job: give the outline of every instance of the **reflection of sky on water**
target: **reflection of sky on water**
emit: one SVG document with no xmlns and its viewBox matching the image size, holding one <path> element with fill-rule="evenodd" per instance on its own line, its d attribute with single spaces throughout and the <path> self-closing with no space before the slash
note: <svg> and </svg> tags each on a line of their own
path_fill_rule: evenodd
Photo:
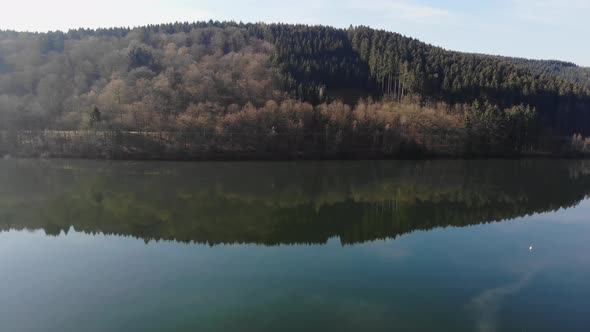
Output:
<svg viewBox="0 0 590 332">
<path fill-rule="evenodd" d="M 476 331 L 502 331 L 502 315 L 510 306 L 511 301 L 518 297 L 522 301 L 524 289 L 530 292 L 536 284 L 546 283 L 548 279 L 554 282 L 551 286 L 569 292 L 568 288 L 582 285 L 585 276 L 590 276 L 590 261 L 586 258 L 590 248 L 588 239 L 590 235 L 590 200 L 585 200 L 573 208 L 563 209 L 553 212 L 518 218 L 508 222 L 459 228 L 438 229 L 406 235 L 394 241 L 379 241 L 361 246 L 389 264 L 398 264 L 402 261 L 439 260 L 444 261 L 445 268 L 457 274 L 474 275 L 480 277 L 487 273 L 503 275 L 497 281 L 477 290 L 464 307 L 474 318 Z M 440 278 L 446 272 L 436 271 Z M 587 294 L 588 287 L 583 286 Z"/>
<path fill-rule="evenodd" d="M 590 200 L 587 199 L 583 201 L 574 208 L 572 209 L 561 209 L 554 213 L 551 213 L 536 215 L 531 218 L 532 220 L 547 221 L 569 224 L 590 224 Z"/>
<path fill-rule="evenodd" d="M 345 331 L 373 327 L 378 331 L 393 326 L 414 326 L 422 311 L 430 313 L 433 326 L 448 317 L 454 317 L 456 330 L 499 331 L 514 323 L 504 317 L 516 303 L 538 295 L 540 285 L 569 294 L 572 286 L 579 290 L 581 277 L 588 271 L 588 265 L 581 262 L 590 246 L 587 242 L 590 225 L 581 222 L 589 212 L 590 204 L 586 201 L 573 209 L 521 218 L 509 222 L 457 228 L 450 227 L 411 233 L 392 240 L 379 240 L 356 245 L 342 245 L 338 238 L 331 238 L 325 245 L 268 247 L 252 245 L 209 246 L 198 244 L 183 244 L 167 241 L 145 243 L 139 239 L 118 236 L 88 235 L 71 230 L 56 237 L 48 237 L 41 231 L 0 233 L 0 283 L 12 286 L 4 291 L 0 304 L 4 307 L 12 303 L 10 316 L 0 314 L 8 326 L 18 326 L 14 320 L 25 320 L 31 310 L 37 311 L 34 322 L 57 325 L 55 319 L 67 319 L 75 312 L 85 318 L 107 317 L 110 321 L 99 326 L 109 329 L 124 325 L 124 319 L 143 319 L 150 323 L 149 316 L 158 314 L 192 322 L 191 315 L 178 306 L 194 306 L 202 310 L 200 326 L 215 326 L 225 319 L 232 324 L 245 319 L 270 315 L 286 319 L 293 310 L 312 325 L 296 325 L 302 328 L 337 325 Z M 553 305 L 540 303 L 535 305 L 541 313 L 550 314 Z M 127 310 L 128 318 L 121 314 L 122 306 L 131 306 Z M 279 323 L 273 320 L 268 326 L 278 327 Z M 532 252 L 527 249 L 530 243 L 536 247 Z M 55 299 L 62 301 L 60 305 L 52 304 Z"/>
</svg>

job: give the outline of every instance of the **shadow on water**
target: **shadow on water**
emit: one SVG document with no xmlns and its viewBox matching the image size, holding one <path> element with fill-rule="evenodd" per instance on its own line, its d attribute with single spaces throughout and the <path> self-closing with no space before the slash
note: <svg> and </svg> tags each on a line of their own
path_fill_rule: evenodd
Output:
<svg viewBox="0 0 590 332">
<path fill-rule="evenodd" d="M 0 230 L 43 229 L 47 235 L 56 235 L 73 228 L 78 231 L 136 237 L 146 241 L 159 240 L 205 243 L 212 245 L 226 243 L 252 243 L 266 245 L 291 244 L 321 244 L 337 236 L 343 245 L 396 237 L 410 232 L 450 226 L 459 227 L 508 220 L 527 215 L 552 211 L 577 205 L 590 191 L 590 161 L 530 160 L 335 162 L 268 163 L 264 162 L 212 163 L 107 162 L 63 160 L 0 160 Z"/>
</svg>

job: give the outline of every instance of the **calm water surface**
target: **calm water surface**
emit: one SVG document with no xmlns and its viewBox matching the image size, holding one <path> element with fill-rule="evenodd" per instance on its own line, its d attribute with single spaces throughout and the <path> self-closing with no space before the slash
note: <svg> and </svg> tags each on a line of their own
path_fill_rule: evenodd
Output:
<svg viewBox="0 0 590 332">
<path fill-rule="evenodd" d="M 0 162 L 0 331 L 590 331 L 590 200 L 590 161 L 482 161 L 271 163 L 178 163 L 8 160 Z"/>
</svg>

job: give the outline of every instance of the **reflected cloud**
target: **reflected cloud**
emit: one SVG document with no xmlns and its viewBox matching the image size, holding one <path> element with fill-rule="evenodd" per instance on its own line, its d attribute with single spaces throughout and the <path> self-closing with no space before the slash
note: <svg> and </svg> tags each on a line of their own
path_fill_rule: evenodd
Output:
<svg viewBox="0 0 590 332">
<path fill-rule="evenodd" d="M 483 332 L 493 332 L 498 331 L 498 315 L 506 298 L 518 293 L 529 284 L 534 277 L 543 269 L 542 265 L 527 272 L 519 279 L 513 282 L 501 285 L 497 287 L 486 290 L 474 297 L 471 301 L 469 307 L 474 311 L 476 318 L 476 331 Z"/>
<path fill-rule="evenodd" d="M 400 247 L 397 243 L 389 241 L 387 242 L 374 242 L 370 243 L 366 250 L 370 252 L 379 258 L 388 261 L 401 261 L 406 259 L 411 256 L 411 252 L 408 248 Z"/>
</svg>

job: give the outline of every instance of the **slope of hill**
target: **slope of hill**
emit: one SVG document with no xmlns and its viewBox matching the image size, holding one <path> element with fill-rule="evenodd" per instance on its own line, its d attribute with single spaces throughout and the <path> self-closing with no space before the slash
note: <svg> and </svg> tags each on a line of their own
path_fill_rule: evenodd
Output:
<svg viewBox="0 0 590 332">
<path fill-rule="evenodd" d="M 573 63 L 553 60 L 532 60 L 517 58 L 504 58 L 520 66 L 531 69 L 531 70 L 558 77 L 568 80 L 585 88 L 590 90 L 590 68 L 586 67 L 581 67 Z"/>
</svg>

